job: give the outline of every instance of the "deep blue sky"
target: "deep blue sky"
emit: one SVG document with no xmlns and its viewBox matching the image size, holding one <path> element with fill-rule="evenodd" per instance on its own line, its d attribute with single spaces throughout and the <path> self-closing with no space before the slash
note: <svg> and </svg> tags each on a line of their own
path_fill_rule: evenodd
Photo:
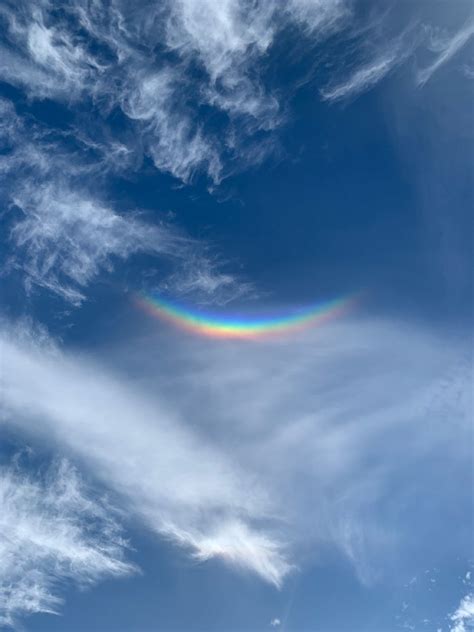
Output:
<svg viewBox="0 0 474 632">
<path fill-rule="evenodd" d="M 2 221 L 1 325 L 2 429 L 0 484 L 0 627 L 40 631 L 276 630 L 336 632 L 417 630 L 466 632 L 473 625 L 472 568 L 472 417 L 474 16 L 469 2 L 363 2 L 339 0 L 137 2 L 6 1 L 0 8 L 0 162 Z M 357 293 L 361 297 L 343 313 L 303 330 L 264 340 L 215 339 L 186 332 L 138 308 L 138 295 L 173 300 L 194 313 L 277 314 Z"/>
</svg>

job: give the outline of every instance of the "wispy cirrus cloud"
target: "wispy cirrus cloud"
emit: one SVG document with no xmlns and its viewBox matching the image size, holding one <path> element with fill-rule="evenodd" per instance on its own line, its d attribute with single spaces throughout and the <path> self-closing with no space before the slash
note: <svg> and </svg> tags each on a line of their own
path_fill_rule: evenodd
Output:
<svg viewBox="0 0 474 632">
<path fill-rule="evenodd" d="M 354 33 L 356 44 L 350 42 L 349 49 L 355 59 L 336 64 L 333 75 L 325 85 L 319 90 L 323 99 L 329 101 L 340 101 L 352 98 L 371 90 L 398 68 L 419 54 L 425 57 L 427 53 L 435 59 L 430 63 L 416 70 L 413 74 L 413 81 L 418 88 L 424 86 L 438 70 L 452 59 L 469 41 L 474 33 L 474 21 L 471 15 L 458 31 L 448 34 L 446 30 L 419 19 L 413 21 L 399 34 L 384 33 L 385 19 L 373 18 L 373 24 L 365 24 L 361 34 Z M 352 35 L 349 31 L 349 42 Z M 350 72 L 346 71 L 349 64 Z"/>
<path fill-rule="evenodd" d="M 321 90 L 321 94 L 324 99 L 330 101 L 335 101 L 350 98 L 366 91 L 374 86 L 382 80 L 387 74 L 393 70 L 400 60 L 396 51 L 391 51 L 365 66 L 360 67 L 348 78 L 343 82 L 327 86 Z"/>
<path fill-rule="evenodd" d="M 168 292 L 186 299 L 190 299 L 197 304 L 204 304 L 208 303 L 223 305 L 232 301 L 237 301 L 242 298 L 248 299 L 257 297 L 258 291 L 254 284 L 238 277 L 224 268 L 230 268 L 229 263 L 208 252 L 205 257 L 198 253 L 194 254 L 190 251 L 183 261 L 179 269 L 158 286 L 157 290 Z"/>
<path fill-rule="evenodd" d="M 152 286 L 179 296 L 191 296 L 195 301 L 221 304 L 254 293 L 253 285 L 233 274 L 222 272 L 219 260 L 212 257 L 206 244 L 189 238 L 170 225 L 147 222 L 136 212 L 118 213 L 107 203 L 93 197 L 79 188 L 73 189 L 65 182 L 58 181 L 48 185 L 35 185 L 25 181 L 12 195 L 11 202 L 16 214 L 21 216 L 14 222 L 9 237 L 16 249 L 8 260 L 6 270 L 21 270 L 28 293 L 36 287 L 47 289 L 75 306 L 87 299 L 87 288 L 103 274 L 112 272 L 115 262 L 128 259 L 137 254 L 147 254 L 156 260 L 155 266 L 159 271 L 160 261 L 166 261 L 173 271 L 160 282 L 153 282 Z"/>
<path fill-rule="evenodd" d="M 262 74 L 269 51 L 282 32 L 290 25 L 316 41 L 330 35 L 345 25 L 350 13 L 347 2 L 280 2 L 250 3 L 240 0 L 226 0 L 220 3 L 185 0 L 132 8 L 125 2 L 83 4 L 72 0 L 64 4 L 60 16 L 48 0 L 35 3 L 4 3 L 0 12 L 5 28 L 5 40 L 2 46 L 3 61 L 0 65 L 0 76 L 6 81 L 20 87 L 32 98 L 49 98 L 68 104 L 87 101 L 93 108 L 97 123 L 102 125 L 111 109 L 118 108 L 126 115 L 133 133 L 128 136 L 127 149 L 136 154 L 143 152 L 150 156 L 157 168 L 189 183 L 197 173 L 205 173 L 215 185 L 239 163 L 252 164 L 258 152 L 249 150 L 247 141 L 259 132 L 258 146 L 262 145 L 262 135 L 278 127 L 284 119 L 285 104 L 280 103 L 281 95 L 264 81 Z M 202 106 L 225 115 L 218 134 L 206 122 Z"/>
<path fill-rule="evenodd" d="M 162 402 L 112 375 L 92 362 L 49 349 L 26 333 L 17 329 L 15 335 L 18 343 L 8 344 L 6 329 L 1 341 L 4 358 L 9 362 L 15 378 L 4 384 L 5 417 L 26 433 L 34 433 L 32 419 L 42 418 L 41 428 L 48 429 L 49 440 L 58 441 L 76 454 L 104 485 L 114 490 L 127 508 L 158 534 L 187 549 L 196 558 L 202 560 L 216 557 L 257 574 L 265 580 L 278 586 L 291 568 L 279 537 L 271 500 L 255 478 L 241 468 L 228 453 L 213 446 L 213 442 L 185 423 Z M 25 384 L 34 384 L 33 388 L 24 389 Z"/>
<path fill-rule="evenodd" d="M 468 432 L 471 364 L 456 345 L 441 352 L 436 339 L 410 324 L 355 321 L 349 320 L 289 339 L 258 344 L 218 344 L 198 339 L 180 344 L 173 338 L 173 371 L 163 374 L 159 363 L 153 363 L 154 384 L 161 376 L 167 401 L 175 401 L 183 417 L 204 428 L 220 446 L 233 445 L 233 453 L 246 470 L 257 472 L 284 521 L 284 534 L 297 561 L 311 538 L 313 551 L 329 544 L 338 548 L 352 563 L 361 580 L 371 582 L 382 572 L 376 560 L 389 559 L 395 549 L 400 557 L 413 546 L 411 521 L 414 514 L 391 516 L 390 499 L 395 493 L 405 507 L 411 506 L 414 494 L 428 493 L 432 483 L 430 459 L 440 451 L 467 465 L 468 455 L 453 436 Z M 409 470 L 417 481 L 417 491 L 403 480 Z M 164 356 L 172 354 L 165 341 L 158 338 Z M 404 475 L 400 477 L 400 461 L 404 462 Z M 420 520 L 430 520 L 428 511 Z M 134 365 L 133 354 L 126 357 Z"/>
<path fill-rule="evenodd" d="M 86 89 L 105 68 L 87 49 L 84 40 L 68 30 L 66 22 L 55 22 L 47 17 L 53 8 L 48 0 L 41 0 L 33 5 L 24 2 L 20 8 L 9 1 L 2 4 L 0 11 L 0 18 L 3 22 L 5 39 L 1 47 L 0 73 L 4 81 L 21 86 L 30 94 L 40 98 L 54 97 L 67 101 L 75 100 L 81 97 Z"/>
<path fill-rule="evenodd" d="M 186 247 L 186 241 L 166 228 L 147 224 L 129 214 L 125 216 L 115 213 L 111 208 L 84 194 L 69 189 L 67 185 L 58 183 L 44 186 L 23 186 L 16 193 L 12 201 L 15 207 L 21 211 L 23 217 L 16 222 L 10 234 L 17 248 L 16 257 L 10 264 L 22 269 L 26 276 L 27 288 L 34 284 L 46 288 L 74 304 L 80 304 L 85 298 L 84 290 L 99 274 L 101 270 L 111 269 L 114 258 L 126 259 L 135 253 L 141 252 L 172 258 L 176 252 L 182 255 Z"/>
<path fill-rule="evenodd" d="M 418 28 L 412 26 L 395 35 L 384 32 L 384 21 L 373 18 L 374 24 L 365 26 L 361 34 L 356 35 L 356 41 L 360 40 L 359 45 L 348 47 L 355 59 L 348 59 L 323 88 L 319 89 L 323 99 L 329 101 L 340 101 L 353 98 L 372 89 L 409 58 L 420 42 Z"/>
<path fill-rule="evenodd" d="M 43 344 L 2 332 L 2 350 L 10 369 L 4 380 L 5 413 L 9 422 L 29 433 L 44 432 L 76 454 L 95 477 L 118 494 L 124 507 L 160 535 L 187 549 L 198 561 L 216 557 L 255 574 L 278 586 L 293 567 L 308 563 L 308 546 L 313 553 L 331 545 L 351 562 L 362 582 L 374 581 L 394 556 L 408 564 L 411 550 L 419 544 L 412 521 L 429 523 L 442 501 L 447 516 L 451 500 L 430 494 L 433 483 L 432 463 L 441 458 L 447 461 L 454 481 L 470 464 L 466 441 L 469 425 L 471 367 L 458 346 L 425 334 L 414 327 L 351 320 L 290 339 L 258 344 L 222 344 L 173 336 L 168 330 L 138 340 L 101 362 L 57 351 L 51 354 Z M 396 497 L 407 512 L 393 514 L 392 498 Z M 431 558 L 437 545 L 426 537 L 423 545 Z M 139 384 L 133 385 L 127 377 L 138 372 Z M 459 547 L 462 552 L 465 545 L 460 524 Z M 415 503 L 421 493 L 427 500 L 421 507 Z M 121 357 L 126 359 L 124 376 L 120 376 Z M 104 361 L 115 367 L 113 372 L 104 368 Z M 157 347 L 161 354 L 150 354 L 148 349 Z M 41 426 L 32 423 L 38 416 L 43 420 Z"/>
<path fill-rule="evenodd" d="M 21 469 L 18 463 L 0 467 L 0 626 L 14 626 L 19 618 L 29 614 L 40 613 L 58 614 L 62 603 L 61 594 L 68 583 L 88 587 L 105 578 L 128 576 L 138 570 L 125 559 L 127 544 L 123 537 L 116 513 L 106 502 L 91 495 L 80 479 L 76 470 L 63 459 L 42 472 Z"/>
<path fill-rule="evenodd" d="M 169 172 L 185 182 L 189 182 L 196 170 L 202 167 L 215 182 L 219 181 L 222 167 L 218 149 L 213 141 L 205 136 L 200 128 L 192 123 L 192 113 L 186 108 L 177 107 L 176 96 L 181 84 L 176 75 L 168 69 L 154 72 L 137 72 L 130 82 L 133 87 L 125 93 L 121 100 L 122 110 L 130 119 L 139 123 L 142 130 L 144 144 L 156 167 L 162 171 Z"/>
<path fill-rule="evenodd" d="M 205 174 L 212 185 L 217 185 L 231 173 L 260 162 L 279 146 L 274 132 L 288 117 L 288 102 L 295 87 L 290 86 L 285 95 L 267 76 L 273 49 L 291 29 L 305 45 L 298 48 L 297 56 L 315 57 L 312 79 L 318 75 L 318 44 L 336 35 L 349 53 L 340 61 L 332 60 L 330 77 L 324 79 L 320 92 L 323 99 L 333 102 L 351 98 L 371 89 L 411 57 L 414 51 L 427 47 L 438 54 L 433 63 L 417 72 L 416 83 L 421 86 L 468 41 L 472 34 L 472 19 L 452 37 L 440 36 L 434 27 L 415 20 L 395 30 L 388 28 L 388 12 L 370 12 L 362 21 L 347 0 L 328 2 L 324 0 L 249 2 L 242 0 L 206 1 L 188 0 L 132 7 L 121 0 L 86 5 L 69 0 L 58 14 L 48 0 L 35 3 L 3 3 L 0 13 L 5 28 L 0 77 L 25 91 L 32 98 L 48 98 L 67 104 L 86 103 L 95 123 L 93 133 L 80 124 L 76 131 L 88 147 L 94 146 L 112 170 L 135 169 L 144 154 L 150 157 L 156 168 L 190 184 L 198 174 Z M 109 113 L 122 111 L 127 130 L 118 141 L 95 131 L 107 128 Z"/>
<path fill-rule="evenodd" d="M 417 85 L 421 87 L 427 83 L 431 78 L 441 67 L 447 63 L 463 48 L 474 34 L 474 19 L 472 16 L 463 26 L 463 27 L 453 34 L 449 36 L 439 30 L 435 30 L 428 27 L 427 31 L 429 35 L 429 43 L 428 47 L 436 56 L 433 62 L 424 68 L 418 70 L 416 77 Z"/>
<path fill-rule="evenodd" d="M 100 183 L 102 157 L 85 159 L 78 150 L 67 149 L 67 135 L 51 135 L 37 123 L 28 123 L 17 114 L 11 102 L 0 98 L 2 122 L 0 129 L 0 172 L 3 176 L 3 196 L 10 209 L 9 241 L 4 245 L 13 247 L 6 258 L 3 272 L 15 270 L 22 273 L 27 291 L 41 287 L 78 306 L 87 297 L 87 287 L 104 273 L 111 272 L 114 263 L 140 253 L 151 256 L 155 262 L 154 267 L 160 269 L 160 263 L 166 261 L 171 270 L 166 280 L 155 284 L 179 295 L 190 295 L 209 302 L 221 302 L 251 293 L 251 285 L 232 274 L 223 272 L 220 261 L 212 255 L 208 244 L 190 238 L 162 219 L 152 222 L 134 209 L 117 212 L 110 201 L 101 199 L 90 180 Z"/>
</svg>

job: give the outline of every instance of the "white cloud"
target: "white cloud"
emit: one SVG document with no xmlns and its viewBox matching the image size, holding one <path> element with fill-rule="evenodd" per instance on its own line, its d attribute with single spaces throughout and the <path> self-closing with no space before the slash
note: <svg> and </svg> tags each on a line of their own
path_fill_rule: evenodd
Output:
<svg viewBox="0 0 474 632">
<path fill-rule="evenodd" d="M 371 89 L 408 58 L 420 43 L 419 24 L 412 23 L 403 31 L 389 34 L 387 14 L 370 14 L 363 23 L 352 15 L 350 2 L 343 0 L 299 0 L 256 2 L 241 0 L 179 0 L 133 8 L 122 0 L 115 0 L 109 4 L 97 2 L 86 5 L 72 0 L 63 7 L 66 17 L 59 18 L 48 0 L 20 3 L 21 9 L 7 1 L 0 10 L 6 36 L 0 57 L 0 77 L 22 88 L 33 98 L 50 98 L 67 103 L 79 100 L 88 101 L 97 127 L 104 126 L 107 115 L 115 108 L 120 108 L 128 119 L 130 129 L 119 142 L 100 141 L 85 129 L 77 132 L 108 159 L 108 168 L 125 169 L 138 165 L 144 151 L 157 168 L 189 184 L 198 173 L 205 173 L 214 185 L 240 168 L 251 166 L 277 146 L 272 131 L 286 121 L 288 100 L 301 79 L 297 76 L 284 94 L 265 77 L 272 49 L 288 29 L 293 29 L 305 44 L 295 54 L 315 57 L 312 77 L 318 65 L 317 45 L 326 38 L 338 34 L 347 60 L 342 71 L 331 61 L 333 76 L 320 92 L 323 98 L 330 101 L 346 99 Z M 434 62 L 418 72 L 416 82 L 421 86 L 468 41 L 473 31 L 472 19 L 451 38 L 441 37 L 429 26 L 424 30 L 431 38 L 430 46 L 438 54 Z M 217 130 L 209 121 L 220 120 Z M 259 158 L 257 148 L 265 146 Z"/>
<path fill-rule="evenodd" d="M 47 0 L 33 4 L 26 2 L 17 6 L 7 1 L 0 10 L 5 27 L 6 40 L 1 52 L 0 75 L 4 80 L 21 87 L 32 97 L 55 99 L 66 103 L 86 99 L 94 104 L 97 122 L 114 107 L 120 107 L 128 118 L 133 129 L 127 140 L 127 151 L 139 154 L 145 149 L 157 168 L 189 183 L 197 172 L 205 172 L 214 184 L 237 167 L 239 159 L 246 165 L 254 164 L 246 142 L 258 131 L 271 131 L 284 120 L 281 98 L 262 78 L 267 56 L 275 40 L 291 24 L 314 41 L 331 34 L 344 24 L 349 14 L 345 0 L 330 2 L 317 0 L 253 3 L 242 0 L 180 0 L 130 9 L 128 3 L 117 0 L 109 4 L 68 2 L 63 7 L 66 17 L 59 18 Z M 224 113 L 227 119 L 218 135 L 196 120 L 205 122 L 201 114 L 203 105 Z M 161 60 L 156 53 L 157 46 L 165 50 L 166 56 Z M 111 161 L 118 169 L 124 163 Z"/>
<path fill-rule="evenodd" d="M 415 75 L 415 84 L 422 86 L 446 63 L 464 47 L 474 33 L 474 22 L 471 17 L 460 30 L 453 35 L 449 36 L 439 28 L 414 21 L 397 35 L 393 36 L 384 33 L 385 20 L 373 19 L 373 25 L 369 20 L 358 35 L 364 38 L 355 44 L 349 42 L 348 47 L 349 52 L 347 65 L 351 67 L 351 72 L 336 70 L 326 86 L 319 90 L 322 98 L 329 101 L 336 101 L 355 97 L 373 88 L 397 68 L 411 57 L 415 51 L 422 51 L 426 48 L 435 55 L 434 61 L 429 65 L 417 71 Z M 464 66 L 465 75 L 469 76 L 468 66 Z M 357 27 L 353 31 L 357 37 Z M 346 75 L 341 81 L 339 76 Z M 356 61 L 351 61 L 353 56 Z"/>
<path fill-rule="evenodd" d="M 173 295 L 177 295 L 184 298 L 191 297 L 194 303 L 201 304 L 212 303 L 220 306 L 243 297 L 254 298 L 258 295 L 253 283 L 246 282 L 229 272 L 222 271 L 225 262 L 221 261 L 216 257 L 212 257 L 208 252 L 206 257 L 198 253 L 189 252 L 187 257 L 183 259 L 183 264 L 179 270 L 170 276 L 161 284 L 159 290 L 166 291 L 172 290 Z"/>
<path fill-rule="evenodd" d="M 176 95 L 182 86 L 182 81 L 178 81 L 178 77 L 168 69 L 151 74 L 137 73 L 130 79 L 130 85 L 122 100 L 122 109 L 129 118 L 141 122 L 145 144 L 157 168 L 170 173 L 185 182 L 189 182 L 198 168 L 204 166 L 213 181 L 218 182 L 222 168 L 217 150 L 209 140 L 204 137 L 198 126 L 192 124 L 192 115 L 179 105 Z"/>
<path fill-rule="evenodd" d="M 115 377 L 97 363 L 58 352 L 51 353 L 4 330 L 2 342 L 3 357 L 10 369 L 2 381 L 6 415 L 27 431 L 44 433 L 72 449 L 104 483 L 120 494 L 128 511 L 142 518 L 155 531 L 190 550 L 198 560 L 219 557 L 230 564 L 247 569 L 279 586 L 294 564 L 308 563 L 322 544 L 336 546 L 351 561 L 363 582 L 376 578 L 394 545 L 401 560 L 406 546 L 419 546 L 416 525 L 430 519 L 429 511 L 450 513 L 442 493 L 432 494 L 434 472 L 430 462 L 441 457 L 449 463 L 453 485 L 464 476 L 469 459 L 467 438 L 471 403 L 469 386 L 471 367 L 456 345 L 399 323 L 348 321 L 289 339 L 260 343 L 221 343 L 173 336 L 168 330 L 132 342 L 109 358 Z M 408 512 L 392 514 L 392 498 Z M 410 505 L 421 493 L 427 499 L 420 507 Z M 124 378 L 116 375 L 125 359 Z M 134 386 L 129 376 L 139 376 Z"/>
<path fill-rule="evenodd" d="M 355 47 L 349 47 L 349 56 L 355 57 L 355 62 L 350 59 L 347 63 L 352 70 L 348 73 L 344 71 L 338 71 L 325 87 L 319 91 L 323 99 L 330 101 L 336 101 L 355 97 L 373 88 L 392 72 L 409 58 L 418 43 L 417 30 L 414 26 L 407 28 L 396 36 L 387 35 L 382 28 L 383 22 L 379 24 L 375 19 L 373 24 L 365 25 L 362 34 L 364 40 Z M 338 77 L 342 74 L 346 76 L 342 80 Z"/>
<path fill-rule="evenodd" d="M 466 595 L 461 601 L 458 607 L 454 613 L 450 615 L 450 619 L 453 623 L 450 629 L 451 632 L 467 632 L 474 627 L 474 595 Z"/>
<path fill-rule="evenodd" d="M 5 177 L 4 194 L 15 215 L 10 233 L 11 242 L 16 247 L 4 270 L 19 269 L 24 274 L 27 290 L 34 285 L 46 288 L 76 305 L 85 299 L 87 286 L 104 271 L 110 271 L 117 259 L 126 259 L 136 253 L 145 253 L 161 260 L 166 259 L 172 266 L 166 281 L 161 285 L 178 294 L 187 294 L 204 301 L 221 303 L 250 293 L 251 286 L 232 274 L 222 272 L 220 262 L 210 255 L 209 247 L 204 243 L 190 239 L 162 221 L 153 223 L 147 222 L 132 210 L 119 214 L 106 202 L 89 193 L 88 181 L 100 171 L 100 159 L 89 163 L 76 154 L 68 154 L 60 140 L 50 141 L 46 131 L 37 126 L 27 129 L 24 120 L 19 117 L 8 100 L 0 98 L 0 113 L 2 117 L 0 128 L 0 144 L 5 151 L 0 157 L 0 171 Z"/>
<path fill-rule="evenodd" d="M 101 269 L 111 269 L 113 257 L 126 258 L 137 252 L 146 252 L 157 255 L 173 256 L 173 250 L 180 248 L 180 238 L 164 227 L 149 225 L 132 216 L 120 216 L 110 208 L 93 199 L 70 190 L 67 186 L 51 185 L 34 187 L 30 184 L 21 188 L 13 198 L 13 202 L 25 215 L 13 227 L 11 235 L 17 247 L 16 265 L 23 268 L 28 282 L 42 286 L 62 296 L 74 304 L 80 303 L 84 298 L 83 290 L 98 274 Z"/>
<path fill-rule="evenodd" d="M 79 99 L 90 86 L 106 68 L 93 55 L 88 52 L 81 38 L 68 31 L 65 25 L 60 23 L 47 26 L 48 11 L 52 8 L 47 0 L 40 0 L 33 5 L 25 4 L 19 12 L 18 7 L 8 2 L 4 3 L 0 9 L 0 16 L 6 24 L 5 34 L 6 42 L 1 48 L 0 73 L 6 81 L 22 86 L 28 93 L 41 98 L 53 96 L 62 100 L 70 101 Z"/>
<path fill-rule="evenodd" d="M 230 565 L 246 571 L 250 570 L 256 573 L 263 579 L 279 587 L 282 581 L 292 568 L 282 555 L 283 545 L 274 538 L 270 537 L 263 532 L 258 532 L 250 528 L 240 520 L 224 520 L 208 533 L 196 535 L 191 532 L 182 530 L 173 525 L 167 530 L 166 525 L 162 531 L 164 535 L 170 535 L 173 540 L 192 550 L 194 559 L 202 562 L 215 557 L 219 558 Z"/>
<path fill-rule="evenodd" d="M 252 63 L 266 53 L 272 43 L 276 26 L 274 21 L 275 7 L 273 3 L 252 4 L 240 2 L 236 0 L 224 0 L 218 3 L 208 0 L 202 2 L 195 0 L 180 0 L 170 4 L 170 14 L 166 26 L 167 44 L 188 61 L 197 55 L 209 76 L 209 83 L 203 87 L 203 95 L 206 100 L 231 114 L 248 115 L 258 121 L 260 125 L 274 127 L 278 113 L 278 101 L 271 95 L 266 94 L 257 77 L 253 81 L 249 71 Z"/>
<path fill-rule="evenodd" d="M 285 11 L 291 20 L 301 27 L 305 33 L 313 38 L 318 37 L 325 37 L 346 26 L 352 15 L 352 8 L 350 4 L 344 0 L 333 0 L 328 2 L 327 0 L 289 0 L 285 6 Z"/>
<path fill-rule="evenodd" d="M 275 618 L 271 620 L 270 624 L 272 627 L 276 627 L 280 626 L 281 622 L 279 618 Z"/>
<path fill-rule="evenodd" d="M 62 602 L 61 594 L 64 583 L 73 582 L 83 586 L 92 584 L 104 578 L 125 576 L 135 571 L 134 566 L 123 559 L 126 546 L 113 509 L 99 500 L 93 498 L 81 482 L 75 470 L 65 461 L 61 461 L 45 473 L 35 472 L 23 473 L 17 465 L 0 467 L 0 625 L 14 625 L 16 618 L 33 613 L 58 613 Z"/>
<path fill-rule="evenodd" d="M 124 260 L 137 253 L 145 253 L 171 262 L 174 270 L 160 285 L 161 291 L 165 289 L 179 295 L 190 295 L 197 301 L 221 304 L 252 293 L 252 285 L 229 273 L 222 273 L 219 261 L 210 258 L 205 244 L 188 238 L 164 223 L 154 224 L 145 222 L 135 213 L 118 214 L 110 206 L 80 191 L 72 190 L 64 181 L 42 186 L 26 180 L 12 193 L 12 203 L 23 216 L 14 223 L 10 236 L 15 245 L 15 253 L 9 262 L 9 267 L 21 270 L 25 276 L 25 283 L 28 290 L 34 285 L 48 289 L 76 306 L 86 299 L 86 287 L 98 278 L 101 272 L 110 272 L 116 260 Z"/>
<path fill-rule="evenodd" d="M 474 68 L 468 65 L 469 64 L 464 64 L 462 68 L 463 73 L 465 77 L 471 80 L 474 79 Z"/>
<path fill-rule="evenodd" d="M 135 32 L 137 25 L 132 18 L 125 29 L 124 18 L 115 2 L 110 8 L 97 4 L 88 8 L 72 3 L 64 8 L 69 14 L 69 21 L 59 21 L 50 15 L 52 8 L 48 2 L 40 2 L 33 7 L 27 3 L 21 13 L 7 5 L 0 11 L 8 27 L 11 47 L 3 47 L 0 74 L 4 80 L 24 88 L 31 96 L 58 100 L 66 103 L 81 99 L 92 99 L 97 105 L 97 123 L 101 122 L 101 108 L 107 113 L 114 106 L 122 107 L 124 112 L 135 124 L 134 134 L 129 135 L 126 151 L 140 153 L 144 147 L 159 169 L 170 173 L 186 182 L 201 168 L 216 182 L 220 179 L 219 159 L 211 141 L 203 137 L 199 127 L 193 123 L 194 113 L 186 108 L 181 94 L 183 75 L 179 69 L 160 70 L 151 51 L 153 44 L 144 34 Z M 88 51 L 78 25 L 89 31 L 90 41 L 99 44 L 94 53 Z M 111 166 L 122 167 L 122 161 L 112 161 Z M 104 58 L 103 48 L 108 49 L 109 58 Z M 114 148 L 106 145 L 103 150 L 107 153 Z"/>
<path fill-rule="evenodd" d="M 93 177 L 100 178 L 106 170 L 108 160 L 114 160 L 113 156 L 106 158 L 88 159 L 76 148 L 67 147 L 66 143 L 70 140 L 68 133 L 42 126 L 31 117 L 25 118 L 17 114 L 12 102 L 5 98 L 0 97 L 0 113 L 1 117 L 0 132 L 0 173 L 6 176 L 3 180 L 3 191 L 7 196 L 21 182 L 28 186 L 32 181 L 35 186 L 53 183 L 58 180 L 63 182 L 70 181 L 89 180 Z"/>
<path fill-rule="evenodd" d="M 301 30 L 314 41 L 327 36 L 343 26 L 349 16 L 348 3 L 343 0 L 331 2 L 316 0 L 294 0 L 284 3 L 275 2 L 251 3 L 239 0 L 224 0 L 218 3 L 208 0 L 181 0 L 170 3 L 170 10 L 166 24 L 167 44 L 187 62 L 193 62 L 197 57 L 206 71 L 209 81 L 202 84 L 200 90 L 201 98 L 224 111 L 230 116 L 248 117 L 246 125 L 240 121 L 246 130 L 271 129 L 279 125 L 283 119 L 279 97 L 265 86 L 260 74 L 260 65 L 265 65 L 265 58 L 281 31 L 292 25 Z"/>
<path fill-rule="evenodd" d="M 96 476 L 122 496 L 129 511 L 134 511 L 153 529 L 190 550 L 200 560 L 217 557 L 258 574 L 278 586 L 290 568 L 272 522 L 273 512 L 270 500 L 255 478 L 241 469 L 225 451 L 221 451 L 188 427 L 159 400 L 133 389 L 125 381 L 109 376 L 99 367 L 91 363 L 34 345 L 30 338 L 15 333 L 15 339 L 24 341 L 11 344 L 5 331 L 1 342 L 3 357 L 10 367 L 3 384 L 5 415 L 24 427 L 27 432 L 34 432 L 33 419 L 41 419 L 40 432 L 46 431 L 50 441 L 58 440 L 71 449 L 92 468 Z"/>
<path fill-rule="evenodd" d="M 427 83 L 436 72 L 463 48 L 474 34 L 474 19 L 470 18 L 460 30 L 450 37 L 440 35 L 439 31 L 427 30 L 430 34 L 430 49 L 437 54 L 435 60 L 428 66 L 418 71 L 416 79 L 418 86 L 422 86 Z"/>
<path fill-rule="evenodd" d="M 347 79 L 343 82 L 328 86 L 320 91 L 323 98 L 330 101 L 334 101 L 354 96 L 366 91 L 379 83 L 399 62 L 397 51 L 390 51 L 388 54 L 376 59 L 365 66 L 359 68 Z"/>
<path fill-rule="evenodd" d="M 231 445 L 234 456 L 263 481 L 284 522 L 284 532 L 297 556 L 302 547 L 309 558 L 322 541 L 337 546 L 353 563 L 361 579 L 371 581 L 381 569 L 376 562 L 394 547 L 413 546 L 412 535 L 416 530 L 409 516 L 389 516 L 390 497 L 403 497 L 402 505 L 407 507 L 416 488 L 403 481 L 408 470 L 417 481 L 416 492 L 430 497 L 430 459 L 440 451 L 467 465 L 469 456 L 454 435 L 465 436 L 469 425 L 471 365 L 457 346 L 446 345 L 434 337 L 406 324 L 363 320 L 330 325 L 294 338 L 258 343 L 216 343 L 186 338 L 181 345 L 172 337 L 172 351 L 161 337 L 157 339 L 162 358 L 173 356 L 171 364 L 152 363 L 153 384 L 160 380 L 165 398 L 179 408 L 182 417 L 205 429 L 223 449 Z M 136 365 L 138 370 L 142 356 L 138 347 Z M 133 355 L 126 356 L 135 367 Z M 144 345 L 152 346 L 153 337 Z M 401 474 L 400 460 L 405 464 Z"/>
</svg>

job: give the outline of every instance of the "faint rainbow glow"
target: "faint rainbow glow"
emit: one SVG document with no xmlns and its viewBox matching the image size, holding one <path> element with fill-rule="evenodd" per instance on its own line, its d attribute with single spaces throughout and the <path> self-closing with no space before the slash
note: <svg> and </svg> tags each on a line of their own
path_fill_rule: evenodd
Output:
<svg viewBox="0 0 474 632">
<path fill-rule="evenodd" d="M 151 315 L 171 324 L 183 330 L 199 335 L 213 338 L 234 339 L 256 339 L 287 334 L 318 326 L 343 314 L 357 301 L 359 294 L 351 295 L 315 304 L 288 312 L 263 315 L 253 314 L 226 314 L 212 313 L 196 308 L 186 307 L 157 296 L 141 295 L 136 297 L 137 304 Z"/>
</svg>

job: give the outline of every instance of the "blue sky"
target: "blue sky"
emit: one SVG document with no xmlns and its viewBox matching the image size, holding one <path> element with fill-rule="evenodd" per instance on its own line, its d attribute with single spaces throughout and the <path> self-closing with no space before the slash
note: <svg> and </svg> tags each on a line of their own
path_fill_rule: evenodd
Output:
<svg viewBox="0 0 474 632">
<path fill-rule="evenodd" d="M 466 632 L 474 627 L 472 581 L 472 273 L 474 13 L 470 2 L 358 2 L 354 0 L 181 0 L 160 2 L 5 0 L 0 7 L 0 148 L 2 255 L 0 332 L 2 396 L 0 464 L 0 626 L 6 629 L 144 632 L 174 630 L 393 632 L 407 630 Z M 278 335 L 245 339 L 209 336 L 203 329 L 190 331 L 143 307 L 143 299 L 172 301 L 192 315 L 233 318 L 281 317 L 315 305 L 327 313 L 301 330 L 289 327 Z M 345 303 L 344 311 L 327 307 L 335 298 Z"/>
</svg>

